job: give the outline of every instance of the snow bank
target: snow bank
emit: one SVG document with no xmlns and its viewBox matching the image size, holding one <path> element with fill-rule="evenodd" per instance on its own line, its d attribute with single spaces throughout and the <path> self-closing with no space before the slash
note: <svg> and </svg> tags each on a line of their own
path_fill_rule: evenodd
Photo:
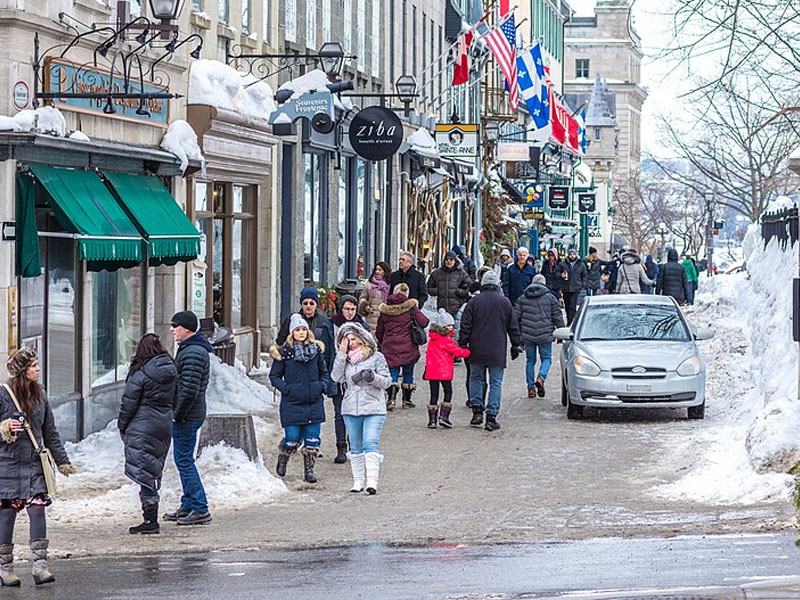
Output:
<svg viewBox="0 0 800 600">
<path fill-rule="evenodd" d="M 787 196 L 778 196 L 767 205 L 765 212 L 769 213 L 772 212 L 776 212 L 787 209 L 791 209 L 796 207 L 795 201 L 791 198 Z"/>
<path fill-rule="evenodd" d="M 181 118 L 170 123 L 169 127 L 160 144 L 162 148 L 176 155 L 181 160 L 181 170 L 185 173 L 189 160 L 197 160 L 204 164 L 205 160 L 199 147 L 197 135 L 189 123 Z"/>
<path fill-rule="evenodd" d="M 758 226 L 751 226 L 745 239 L 744 248 L 749 274 L 721 275 L 710 279 L 702 278 L 694 307 L 688 311 L 694 326 L 710 326 L 716 330 L 715 338 L 700 345 L 707 364 L 707 401 L 706 426 L 682 448 L 676 450 L 676 457 L 696 456 L 687 474 L 674 482 L 655 489 L 656 495 L 673 499 L 723 504 L 748 504 L 756 502 L 786 501 L 790 496 L 793 477 L 787 473 L 800 458 L 800 404 L 797 399 L 797 350 L 791 334 L 791 297 L 792 277 L 797 271 L 796 249 L 783 252 L 774 240 L 765 249 Z"/>
<path fill-rule="evenodd" d="M 66 449 L 78 472 L 69 478 L 59 478 L 59 494 L 50 514 L 57 522 L 66 523 L 92 522 L 96 518 L 127 522 L 138 518 L 138 486 L 125 477 L 123 470 L 123 446 L 115 419 L 104 429 L 77 443 L 66 443 Z M 218 509 L 234 509 L 266 502 L 286 491 L 285 485 L 267 470 L 262 461 L 251 462 L 243 451 L 221 445 L 204 448 L 197 462 L 212 511 Z M 223 364 L 217 357 L 211 356 L 211 374 L 207 396 L 209 413 L 255 413 L 254 424 L 259 448 L 270 446 L 279 438 L 276 397 L 265 387 L 248 379 L 242 370 Z M 181 493 L 179 478 L 172 459 L 168 455 L 161 493 L 164 508 L 178 505 Z"/>
<path fill-rule="evenodd" d="M 215 60 L 201 59 L 192 62 L 191 66 L 188 99 L 188 104 L 203 104 L 236 112 L 244 116 L 267 121 L 271 113 L 275 111 L 274 95 L 272 89 L 266 82 L 258 80 L 250 75 L 244 76 L 231 67 Z"/>
<path fill-rule="evenodd" d="M 4 116 L 0 116 L 0 131 L 30 132 L 36 129 L 36 131 L 62 137 L 65 137 L 67 129 L 66 121 L 62 113 L 56 108 L 47 106 L 42 108 L 22 110 L 12 117 Z"/>
</svg>

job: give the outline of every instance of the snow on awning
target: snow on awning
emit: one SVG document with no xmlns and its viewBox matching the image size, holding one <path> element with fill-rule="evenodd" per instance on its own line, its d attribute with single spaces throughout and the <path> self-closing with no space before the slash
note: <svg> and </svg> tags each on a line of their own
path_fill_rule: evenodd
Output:
<svg viewBox="0 0 800 600">
<path fill-rule="evenodd" d="M 406 138 L 400 147 L 399 152 L 404 153 L 411 151 L 421 156 L 437 160 L 442 160 L 436 148 L 436 143 L 434 139 L 425 128 L 420 128 Z"/>
<path fill-rule="evenodd" d="M 277 90 L 289 90 L 293 92 L 289 100 L 294 100 L 306 93 L 317 91 L 327 90 L 327 85 L 332 83 L 326 73 L 319 69 L 315 69 L 281 85 Z M 352 104 L 348 98 L 339 98 L 338 94 L 333 94 L 334 106 L 340 110 L 349 110 L 353 108 Z"/>
<path fill-rule="evenodd" d="M 188 104 L 201 104 L 231 111 L 252 119 L 267 120 L 276 109 L 273 90 L 266 82 L 259 80 L 251 75 L 244 75 L 233 68 L 219 61 L 206 59 L 194 60 L 191 64 L 188 97 Z"/>
<path fill-rule="evenodd" d="M 190 160 L 196 160 L 203 164 L 205 160 L 200 149 L 197 136 L 194 130 L 188 122 L 184 120 L 179 119 L 170 123 L 169 127 L 160 144 L 160 147 L 176 155 L 181 160 L 181 171 L 185 173 Z"/>
</svg>

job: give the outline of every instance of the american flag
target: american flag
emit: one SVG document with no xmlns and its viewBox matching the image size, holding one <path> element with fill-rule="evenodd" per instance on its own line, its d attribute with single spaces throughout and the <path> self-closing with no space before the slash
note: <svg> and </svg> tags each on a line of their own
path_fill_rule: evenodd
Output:
<svg viewBox="0 0 800 600">
<path fill-rule="evenodd" d="M 516 52 L 516 31 L 514 15 L 512 12 L 509 17 L 485 36 L 486 41 L 495 57 L 505 77 L 509 92 L 509 106 L 516 111 L 518 104 L 518 94 Z"/>
</svg>

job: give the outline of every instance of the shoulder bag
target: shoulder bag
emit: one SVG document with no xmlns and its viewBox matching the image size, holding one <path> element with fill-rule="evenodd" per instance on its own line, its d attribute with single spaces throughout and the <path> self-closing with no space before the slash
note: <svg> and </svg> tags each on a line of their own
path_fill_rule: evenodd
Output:
<svg viewBox="0 0 800 600">
<path fill-rule="evenodd" d="M 427 343 L 427 335 L 425 329 L 418 324 L 415 317 L 416 313 L 418 309 L 411 314 L 411 333 L 412 341 L 415 345 L 419 346 L 423 345 Z"/>
<path fill-rule="evenodd" d="M 55 495 L 57 491 L 56 478 L 56 466 L 52 454 L 48 448 L 44 447 L 40 447 L 34 435 L 27 419 L 25 419 L 24 427 L 29 436 L 34 449 L 40 459 L 45 480 L 47 492 L 51 496 Z M 18 412 L 23 412 L 19 403 L 13 391 L 7 384 L 3 384 L 3 386 L 10 396 Z"/>
</svg>

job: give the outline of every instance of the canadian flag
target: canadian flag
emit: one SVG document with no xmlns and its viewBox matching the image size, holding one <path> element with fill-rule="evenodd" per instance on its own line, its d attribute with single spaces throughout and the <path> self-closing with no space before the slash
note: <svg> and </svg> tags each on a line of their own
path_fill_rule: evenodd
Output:
<svg viewBox="0 0 800 600">
<path fill-rule="evenodd" d="M 579 127 L 578 121 L 571 114 L 567 108 L 555 94 L 551 90 L 550 94 L 551 112 L 551 136 L 554 141 L 567 149 L 579 154 L 580 152 Z"/>
<path fill-rule="evenodd" d="M 469 82 L 469 68 L 468 51 L 474 35 L 472 29 L 458 38 L 456 50 L 456 57 L 453 70 L 453 74 L 452 85 L 456 86 Z"/>
</svg>

